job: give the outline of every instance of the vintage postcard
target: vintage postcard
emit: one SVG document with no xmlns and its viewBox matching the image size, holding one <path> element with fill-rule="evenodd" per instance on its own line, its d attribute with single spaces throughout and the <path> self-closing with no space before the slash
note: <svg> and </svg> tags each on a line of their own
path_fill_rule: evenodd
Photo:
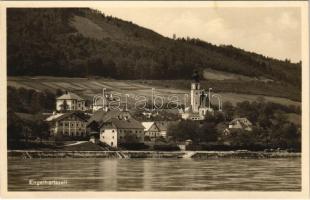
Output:
<svg viewBox="0 0 310 200">
<path fill-rule="evenodd" d="M 308 1 L 240 1 L 210 1 L 200 2 L 190 1 L 146 2 L 90 1 L 69 2 L 6 1 L 1 3 L 1 93 L 1 197 L 36 197 L 173 198 L 309 198 L 309 39 Z"/>
</svg>

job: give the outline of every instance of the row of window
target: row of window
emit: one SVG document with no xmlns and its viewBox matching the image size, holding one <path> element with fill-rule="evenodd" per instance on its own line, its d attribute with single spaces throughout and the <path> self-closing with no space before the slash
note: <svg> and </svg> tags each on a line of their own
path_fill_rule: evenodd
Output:
<svg viewBox="0 0 310 200">
<path fill-rule="evenodd" d="M 142 131 L 141 130 L 137 131 L 139 130 L 132 131 L 134 130 L 129 130 L 121 129 L 120 128 L 119 133 L 142 133 Z M 114 133 L 115 131 L 113 128 L 112 132 Z M 103 133 L 105 130 L 102 130 Z"/>
<path fill-rule="evenodd" d="M 120 136 L 119 139 L 125 139 L 125 137 Z M 134 137 L 137 139 L 139 139 L 139 137 L 137 136 Z M 102 136 L 103 140 L 105 138 L 103 134 Z M 112 139 L 114 139 L 114 136 L 112 136 Z"/>
<path fill-rule="evenodd" d="M 61 126 L 65 125 L 63 126 L 69 126 L 70 122 L 59 122 L 59 125 Z M 78 127 L 80 126 L 83 127 L 86 125 L 83 123 L 76 123 L 77 128 Z M 75 123 L 71 123 L 71 127 L 72 127 L 76 124 Z"/>
<path fill-rule="evenodd" d="M 86 136 L 86 133 L 78 131 L 76 132 L 68 132 L 66 131 L 61 133 L 64 135 L 73 136 Z"/>
</svg>

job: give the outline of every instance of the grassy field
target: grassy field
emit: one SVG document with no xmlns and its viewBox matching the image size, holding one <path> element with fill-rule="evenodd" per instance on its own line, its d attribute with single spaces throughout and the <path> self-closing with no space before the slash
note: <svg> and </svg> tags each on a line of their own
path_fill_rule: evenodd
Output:
<svg viewBox="0 0 310 200">
<path fill-rule="evenodd" d="M 135 98 L 141 95 L 146 96 L 147 100 L 152 98 L 152 88 L 156 89 L 154 94 L 164 97 L 165 102 L 170 95 L 178 96 L 183 103 L 185 94 L 189 95 L 190 89 L 189 82 L 183 82 L 184 86 L 182 87 L 174 87 L 171 80 L 167 81 L 156 81 L 122 80 L 116 80 L 100 78 L 75 78 L 53 77 L 8 77 L 7 84 L 10 86 L 18 88 L 23 87 L 29 89 L 33 89 L 38 91 L 49 90 L 54 92 L 58 89 L 70 91 L 78 94 L 86 99 L 91 100 L 94 95 L 102 94 L 102 89 L 105 88 L 107 92 L 120 93 L 122 98 L 127 94 L 129 95 L 128 102 L 129 104 L 136 101 Z M 231 92 L 224 92 L 220 88 L 212 87 L 214 92 L 221 95 L 223 102 L 228 101 L 235 103 L 247 100 L 249 101 L 253 101 L 262 96 L 268 101 L 270 101 L 286 105 L 301 105 L 300 102 L 291 100 L 287 98 L 283 98 L 274 96 L 269 96 L 257 94 L 251 94 Z M 212 99 L 213 104 L 217 104 L 218 100 L 216 98 Z M 187 103 L 189 103 L 189 98 L 187 98 Z"/>
</svg>

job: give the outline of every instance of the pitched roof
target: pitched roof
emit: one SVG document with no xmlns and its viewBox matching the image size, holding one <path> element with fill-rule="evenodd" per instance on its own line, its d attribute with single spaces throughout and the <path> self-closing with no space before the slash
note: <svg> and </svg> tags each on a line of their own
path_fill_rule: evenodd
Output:
<svg viewBox="0 0 310 200">
<path fill-rule="evenodd" d="M 130 115 L 128 111 L 113 110 L 107 111 L 102 110 L 104 109 L 98 109 L 100 110 L 96 111 L 88 121 L 88 124 L 90 124 L 95 121 L 96 122 L 101 125 L 102 123 L 106 122 L 112 118 L 118 118 L 124 114 L 128 114 Z"/>
<path fill-rule="evenodd" d="M 232 124 L 238 121 L 243 124 L 243 121 L 247 121 L 246 122 L 250 124 L 248 125 L 252 125 L 252 124 L 247 118 L 236 118 L 234 119 L 228 123 L 231 124 Z"/>
<path fill-rule="evenodd" d="M 132 118 L 127 120 L 122 119 L 122 120 L 114 118 L 113 118 L 108 121 L 102 124 L 104 125 L 101 126 L 108 126 L 110 127 L 111 125 L 116 128 L 121 129 L 144 129 L 144 126 L 138 121 Z"/>
<path fill-rule="evenodd" d="M 57 121 L 57 119 L 58 119 L 66 113 L 56 113 L 58 114 L 54 114 L 50 116 L 45 120 L 47 121 Z"/>
<path fill-rule="evenodd" d="M 69 92 L 65 94 L 64 94 L 59 97 L 57 97 L 57 100 L 74 100 L 83 101 L 84 99 L 73 93 Z"/>
<path fill-rule="evenodd" d="M 174 122 L 170 121 L 169 122 L 167 121 L 156 121 L 155 123 L 159 130 L 162 131 L 167 131 L 168 125 Z"/>
<path fill-rule="evenodd" d="M 78 111 L 71 111 L 73 112 L 63 113 L 58 113 L 50 116 L 45 120 L 49 122 L 57 121 L 61 120 L 72 115 L 74 115 L 83 120 L 83 121 L 87 121 L 84 117 L 83 115 L 84 114 Z"/>
<path fill-rule="evenodd" d="M 142 122 L 143 127 L 144 125 L 144 130 L 147 131 L 151 128 L 154 123 L 155 122 Z"/>
</svg>

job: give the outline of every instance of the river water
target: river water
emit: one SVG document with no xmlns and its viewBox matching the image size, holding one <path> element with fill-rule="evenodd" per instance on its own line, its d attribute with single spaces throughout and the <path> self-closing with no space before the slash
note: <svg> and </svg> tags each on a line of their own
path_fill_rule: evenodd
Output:
<svg viewBox="0 0 310 200">
<path fill-rule="evenodd" d="M 65 158 L 67 159 L 9 159 L 8 164 L 8 190 L 11 191 L 301 191 L 301 158 L 253 159 L 239 159 L 233 158 L 211 159 L 114 159 Z M 63 185 L 31 185 L 36 181 L 62 181 Z"/>
</svg>

